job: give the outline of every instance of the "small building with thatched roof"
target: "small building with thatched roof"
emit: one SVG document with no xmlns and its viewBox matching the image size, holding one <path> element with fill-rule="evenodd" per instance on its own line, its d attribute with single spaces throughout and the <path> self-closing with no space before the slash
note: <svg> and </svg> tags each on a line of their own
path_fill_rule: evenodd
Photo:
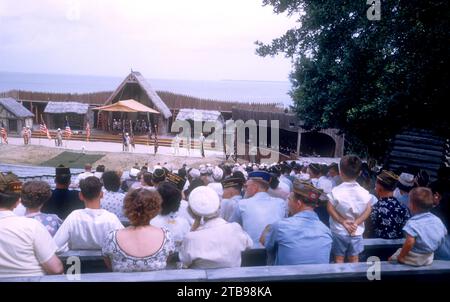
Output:
<svg viewBox="0 0 450 302">
<path fill-rule="evenodd" d="M 13 98 L 0 98 L 0 126 L 5 127 L 8 133 L 20 133 L 23 127 L 32 127 L 34 114 L 31 112 Z"/>
<path fill-rule="evenodd" d="M 44 119 L 47 124 L 47 127 L 51 129 L 60 128 L 64 128 L 66 119 L 66 117 L 72 130 L 84 130 L 86 122 L 93 119 L 92 112 L 89 108 L 89 104 L 74 102 L 48 102 L 44 110 Z"/>
<path fill-rule="evenodd" d="M 224 126 L 224 119 L 220 111 L 214 110 L 205 110 L 197 109 L 183 108 L 178 111 L 176 116 L 176 120 L 181 121 L 188 121 L 191 127 L 193 137 L 198 137 L 203 130 L 202 130 L 205 123 L 207 122 L 220 125 L 220 126 Z M 202 127 L 198 129 L 194 126 L 194 122 L 202 122 Z M 174 129 L 176 133 L 178 129 Z"/>
<path fill-rule="evenodd" d="M 112 104 L 122 100 L 126 100 L 130 99 L 135 100 L 150 108 L 151 108 L 159 112 L 160 114 L 154 114 L 150 115 L 144 112 L 114 112 L 107 117 L 109 124 L 112 124 L 112 119 L 145 120 L 150 119 L 150 123 L 153 125 L 158 125 L 158 130 L 159 134 L 166 134 L 170 132 L 170 118 L 172 117 L 172 113 L 168 107 L 156 92 L 142 75 L 140 72 L 132 71 L 119 86 L 110 96 L 104 104 L 104 106 Z"/>
</svg>

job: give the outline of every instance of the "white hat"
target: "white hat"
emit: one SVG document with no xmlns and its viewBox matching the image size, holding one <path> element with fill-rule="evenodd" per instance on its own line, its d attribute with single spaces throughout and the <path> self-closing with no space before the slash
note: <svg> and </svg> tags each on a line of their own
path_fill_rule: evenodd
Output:
<svg viewBox="0 0 450 302">
<path fill-rule="evenodd" d="M 211 183 L 210 183 L 206 186 L 212 189 L 216 192 L 219 197 L 219 199 L 222 199 L 223 195 L 223 187 L 221 183 L 213 182 Z"/>
<path fill-rule="evenodd" d="M 57 131 L 61 131 L 60 127 L 59 129 L 58 127 Z"/>
<path fill-rule="evenodd" d="M 212 176 L 215 181 L 220 181 L 222 179 L 223 175 L 223 171 L 220 167 L 216 166 L 216 168 L 215 166 L 212 172 Z"/>
<path fill-rule="evenodd" d="M 310 179 L 310 175 L 307 173 L 303 173 L 301 172 L 298 177 L 299 180 L 304 181 L 309 181 Z"/>
<path fill-rule="evenodd" d="M 218 195 L 212 188 L 204 186 L 199 186 L 193 190 L 189 195 L 189 206 L 194 214 L 201 216 L 206 218 L 215 216 L 219 209 L 220 204 L 220 200 Z"/>
<path fill-rule="evenodd" d="M 137 175 L 140 171 L 140 170 L 133 168 L 132 168 L 129 173 L 130 176 L 132 177 L 136 177 Z"/>
<path fill-rule="evenodd" d="M 197 169 L 194 168 L 189 171 L 189 175 L 193 178 L 197 178 L 200 177 L 200 171 Z"/>
<path fill-rule="evenodd" d="M 405 187 L 411 187 L 411 189 L 414 185 L 414 175 L 407 173 L 401 173 L 399 178 L 398 181 L 399 183 Z"/>
</svg>

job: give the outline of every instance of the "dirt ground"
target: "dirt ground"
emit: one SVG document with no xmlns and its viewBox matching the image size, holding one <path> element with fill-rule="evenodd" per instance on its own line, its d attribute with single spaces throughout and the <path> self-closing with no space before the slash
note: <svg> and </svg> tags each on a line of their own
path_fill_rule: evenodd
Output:
<svg viewBox="0 0 450 302">
<path fill-rule="evenodd" d="M 167 162 L 169 167 L 173 169 L 177 169 L 185 163 L 190 167 L 198 167 L 199 165 L 208 163 L 216 165 L 224 161 L 224 157 L 218 156 L 208 157 L 204 158 L 166 155 L 162 154 L 154 156 L 154 155 L 126 153 L 119 152 L 115 153 L 111 152 L 85 152 L 87 153 L 104 154 L 105 156 L 93 164 L 94 167 L 101 164 L 105 165 L 106 169 L 117 170 L 129 170 L 136 162 L 141 167 L 147 162 L 150 168 L 159 163 L 163 164 Z M 66 150 L 60 149 L 42 146 L 30 145 L 6 145 L 0 145 L 0 163 L 32 165 L 38 165 L 56 156 Z"/>
</svg>

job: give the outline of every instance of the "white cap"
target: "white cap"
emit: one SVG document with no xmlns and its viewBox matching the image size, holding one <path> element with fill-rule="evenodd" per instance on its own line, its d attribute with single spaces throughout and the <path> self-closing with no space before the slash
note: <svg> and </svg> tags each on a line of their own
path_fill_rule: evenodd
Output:
<svg viewBox="0 0 450 302">
<path fill-rule="evenodd" d="M 220 167 L 216 166 L 216 168 L 215 166 L 212 172 L 212 176 L 215 181 L 220 181 L 222 179 L 223 175 L 223 171 Z"/>
<path fill-rule="evenodd" d="M 407 173 L 401 173 L 399 178 L 398 180 L 403 186 L 408 187 L 413 187 L 414 185 L 414 175 Z"/>
<path fill-rule="evenodd" d="M 206 217 L 206 218 L 215 216 L 219 209 L 220 204 L 220 200 L 218 195 L 212 188 L 204 186 L 199 186 L 192 191 L 189 195 L 189 205 L 193 213 L 199 216 Z"/>
<path fill-rule="evenodd" d="M 130 176 L 132 177 L 136 177 L 137 175 L 140 171 L 140 170 L 133 168 L 132 168 L 129 173 Z"/>
<path fill-rule="evenodd" d="M 299 180 L 304 181 L 309 181 L 310 179 L 310 175 L 307 173 L 303 173 L 301 172 L 298 177 Z"/>
<path fill-rule="evenodd" d="M 212 189 L 216 192 L 219 197 L 219 199 L 222 199 L 223 195 L 223 187 L 221 183 L 213 182 L 211 183 L 210 183 L 206 186 Z"/>
<path fill-rule="evenodd" d="M 197 169 L 194 168 L 189 171 L 189 175 L 193 178 L 197 178 L 200 177 L 200 171 Z"/>
</svg>

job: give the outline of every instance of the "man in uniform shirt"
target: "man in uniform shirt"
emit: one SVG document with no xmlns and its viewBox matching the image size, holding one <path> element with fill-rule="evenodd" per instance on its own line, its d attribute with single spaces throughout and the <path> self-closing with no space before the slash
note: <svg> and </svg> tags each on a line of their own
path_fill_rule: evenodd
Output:
<svg viewBox="0 0 450 302">
<path fill-rule="evenodd" d="M 244 181 L 246 180 L 241 178 L 235 177 L 231 177 L 222 181 L 223 191 L 223 197 L 220 208 L 220 213 L 221 217 L 227 221 L 229 221 L 231 217 L 234 212 L 234 210 L 238 203 L 242 198 L 241 193 Z"/>
<path fill-rule="evenodd" d="M 267 171 L 256 171 L 248 174 L 248 179 L 245 185 L 246 188 L 245 199 L 239 201 L 230 220 L 232 222 L 237 222 L 241 224 L 243 228 L 251 237 L 255 248 L 261 247 L 259 239 L 266 226 L 286 217 L 287 207 L 285 201 L 279 198 L 272 197 L 267 193 L 271 176 Z"/>
<path fill-rule="evenodd" d="M 261 243 L 265 246 L 272 264 L 279 265 L 316 264 L 329 263 L 332 243 L 332 237 L 330 229 L 323 224 L 320 220 L 314 209 L 321 199 L 326 199 L 322 191 L 316 188 L 310 184 L 299 180 L 294 180 L 293 191 L 289 196 L 288 206 L 291 217 L 280 220 L 267 227 L 261 238 Z"/>
</svg>

